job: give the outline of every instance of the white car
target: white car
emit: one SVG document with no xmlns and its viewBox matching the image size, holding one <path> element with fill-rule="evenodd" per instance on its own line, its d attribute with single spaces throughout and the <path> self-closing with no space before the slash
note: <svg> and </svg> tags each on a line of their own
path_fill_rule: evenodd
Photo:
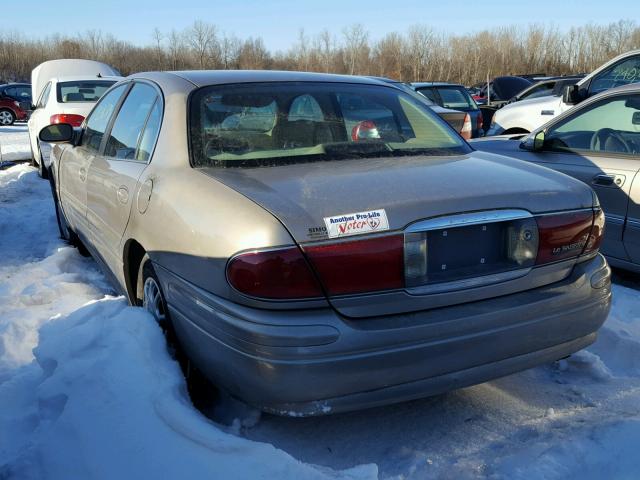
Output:
<svg viewBox="0 0 640 480">
<path fill-rule="evenodd" d="M 528 133 L 536 129 L 581 101 L 605 90 L 623 85 L 640 82 L 640 50 L 634 50 L 621 55 L 606 63 L 565 91 L 563 95 L 555 96 L 550 95 L 521 101 L 509 104 L 500 109 L 494 114 L 487 136 L 510 134 Z"/>
<path fill-rule="evenodd" d="M 54 123 L 66 123 L 76 126 L 80 126 L 97 101 L 108 88 L 116 82 L 122 79 L 116 70 L 106 64 L 88 60 L 64 59 L 45 62 L 34 69 L 32 73 L 32 80 L 33 98 L 37 99 L 28 122 L 31 152 L 34 164 L 38 166 L 39 173 L 43 178 L 47 177 L 49 145 L 40 142 L 38 138 L 39 132 L 48 125 Z"/>
</svg>

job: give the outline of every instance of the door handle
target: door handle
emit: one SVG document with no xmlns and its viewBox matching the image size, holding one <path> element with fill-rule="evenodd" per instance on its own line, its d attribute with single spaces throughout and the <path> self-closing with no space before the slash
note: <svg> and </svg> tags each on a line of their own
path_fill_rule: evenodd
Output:
<svg viewBox="0 0 640 480">
<path fill-rule="evenodd" d="M 128 202 L 129 194 L 128 190 L 125 186 L 121 186 L 117 191 L 117 197 L 119 202 L 123 204 L 125 204 Z"/>
<path fill-rule="evenodd" d="M 83 167 L 82 166 L 79 170 L 79 177 L 82 182 L 84 182 L 85 181 L 87 176 L 86 173 L 86 169 Z"/>
<path fill-rule="evenodd" d="M 625 175 L 607 174 L 599 174 L 593 177 L 592 184 L 601 186 L 610 187 L 617 187 L 619 188 L 623 186 L 625 182 Z"/>
</svg>

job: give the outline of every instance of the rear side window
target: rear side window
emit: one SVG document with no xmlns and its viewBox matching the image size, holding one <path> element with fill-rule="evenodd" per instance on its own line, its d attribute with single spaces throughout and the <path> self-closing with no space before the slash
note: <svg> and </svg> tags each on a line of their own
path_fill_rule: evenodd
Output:
<svg viewBox="0 0 640 480">
<path fill-rule="evenodd" d="M 420 93 L 436 104 L 439 104 L 439 101 L 435 92 L 430 88 L 421 88 L 423 89 L 418 89 L 419 94 Z"/>
<path fill-rule="evenodd" d="M 101 97 L 115 82 L 113 81 L 95 81 L 79 81 L 59 82 L 57 85 L 57 99 L 58 103 L 97 102 Z"/>
<path fill-rule="evenodd" d="M 152 109 L 146 124 L 136 155 L 136 160 L 147 162 L 151 156 L 160 128 L 162 117 L 162 103 L 159 97 L 157 98 Z"/>
<path fill-rule="evenodd" d="M 106 129 L 113 113 L 123 93 L 129 84 L 124 84 L 115 88 L 104 96 L 92 111 L 89 116 L 86 122 L 86 127 L 83 134 L 82 145 L 91 150 L 98 152 Z"/>
<path fill-rule="evenodd" d="M 37 108 L 43 108 L 47 104 L 50 92 L 51 86 L 51 82 L 49 82 L 44 88 L 38 101 Z"/>
<path fill-rule="evenodd" d="M 442 101 L 441 106 L 451 109 L 466 110 L 477 110 L 477 106 L 469 94 L 464 88 L 441 87 L 437 89 Z"/>
<path fill-rule="evenodd" d="M 136 160 L 136 155 L 138 144 L 141 138 L 151 111 L 158 96 L 154 88 L 146 84 L 140 83 L 136 83 L 127 96 L 118 113 L 106 144 L 104 155 L 110 157 L 126 160 Z"/>
</svg>

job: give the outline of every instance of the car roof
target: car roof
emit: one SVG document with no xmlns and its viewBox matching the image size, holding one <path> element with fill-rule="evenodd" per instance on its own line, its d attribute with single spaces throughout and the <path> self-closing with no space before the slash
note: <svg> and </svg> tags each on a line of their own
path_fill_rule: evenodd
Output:
<svg viewBox="0 0 640 480">
<path fill-rule="evenodd" d="M 12 86 L 25 86 L 30 87 L 31 85 L 30 83 L 18 82 L 9 82 L 11 83 L 1 84 L 0 83 L 0 88 L 2 88 Z"/>
<path fill-rule="evenodd" d="M 130 78 L 147 78 L 155 80 L 168 76 L 177 76 L 199 87 L 210 85 L 263 82 L 324 82 L 381 85 L 385 85 L 381 81 L 370 78 L 355 76 L 307 72 L 258 70 L 211 70 L 205 71 L 146 72 L 134 74 Z"/>
<path fill-rule="evenodd" d="M 445 82 L 412 82 L 411 84 L 412 86 L 417 88 L 426 87 L 438 87 L 442 86 L 449 87 L 464 87 L 462 84 Z"/>
</svg>

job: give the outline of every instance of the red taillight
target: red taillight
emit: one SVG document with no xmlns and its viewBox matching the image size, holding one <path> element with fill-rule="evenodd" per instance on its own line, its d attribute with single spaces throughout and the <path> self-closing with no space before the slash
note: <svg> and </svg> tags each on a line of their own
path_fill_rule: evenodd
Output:
<svg viewBox="0 0 640 480">
<path fill-rule="evenodd" d="M 323 293 L 307 262 L 298 247 L 288 247 L 281 249 L 243 253 L 238 255 L 231 259 L 227 266 L 227 277 L 230 284 L 238 291 L 249 296 L 271 299 L 293 299 L 321 297 Z"/>
<path fill-rule="evenodd" d="M 464 118 L 462 129 L 460 130 L 460 134 L 464 139 L 468 140 L 472 138 L 472 125 L 470 115 L 467 113 Z"/>
<path fill-rule="evenodd" d="M 605 221 L 605 216 L 603 210 L 597 209 L 594 213 L 594 222 L 584 251 L 584 255 L 598 251 L 602 243 L 604 237 Z"/>
<path fill-rule="evenodd" d="M 590 210 L 536 216 L 539 234 L 539 245 L 536 265 L 554 262 L 578 256 L 582 254 L 592 233 L 592 226 L 594 222 L 594 212 Z"/>
<path fill-rule="evenodd" d="M 50 124 L 59 124 L 64 123 L 69 124 L 75 127 L 79 127 L 84 120 L 84 116 L 75 114 L 55 114 L 50 117 Z"/>
<path fill-rule="evenodd" d="M 393 235 L 389 236 L 305 247 L 304 250 L 328 294 L 333 295 L 351 294 L 404 288 L 404 235 Z"/>
</svg>

